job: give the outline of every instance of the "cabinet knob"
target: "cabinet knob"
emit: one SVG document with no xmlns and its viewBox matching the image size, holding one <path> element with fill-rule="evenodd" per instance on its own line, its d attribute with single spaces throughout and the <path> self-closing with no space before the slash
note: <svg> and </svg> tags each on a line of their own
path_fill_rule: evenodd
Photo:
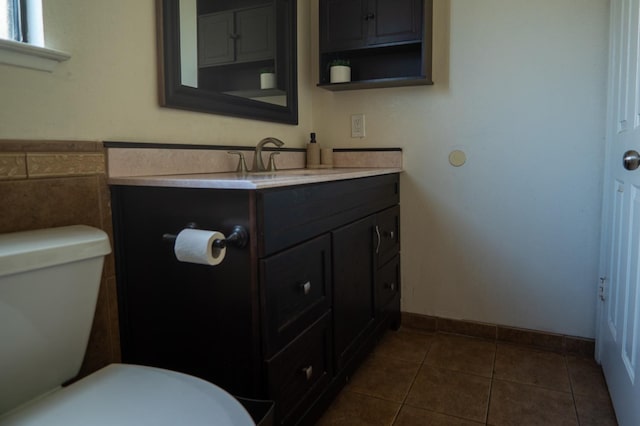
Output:
<svg viewBox="0 0 640 426">
<path fill-rule="evenodd" d="M 313 376 L 313 367 L 311 366 L 309 366 L 305 368 L 302 368 L 302 372 L 304 373 L 307 380 L 311 380 L 311 379 Z"/>
<path fill-rule="evenodd" d="M 232 40 L 236 40 L 240 38 L 240 35 L 236 33 L 231 33 L 230 35 L 229 33 L 229 38 L 234 39 Z"/>
<path fill-rule="evenodd" d="M 393 231 L 384 231 L 383 234 L 383 236 L 390 239 L 394 239 L 395 237 L 395 232 Z"/>
<path fill-rule="evenodd" d="M 385 288 L 391 291 L 395 291 L 396 289 L 396 284 L 393 282 L 385 284 Z"/>
<path fill-rule="evenodd" d="M 307 295 L 310 293 L 311 289 L 311 283 L 312 282 L 308 281 L 307 282 L 301 285 L 301 287 L 303 291 L 304 294 Z"/>
<path fill-rule="evenodd" d="M 369 13 L 367 14 L 366 14 L 364 18 L 366 21 L 375 19 L 375 14 L 373 13 Z"/>
</svg>

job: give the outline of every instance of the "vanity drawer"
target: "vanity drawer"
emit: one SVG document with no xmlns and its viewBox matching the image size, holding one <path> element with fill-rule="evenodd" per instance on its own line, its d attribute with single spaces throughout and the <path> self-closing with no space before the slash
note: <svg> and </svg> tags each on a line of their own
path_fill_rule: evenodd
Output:
<svg viewBox="0 0 640 426">
<path fill-rule="evenodd" d="M 399 256 L 395 256 L 392 260 L 378 269 L 375 281 L 375 300 L 376 312 L 377 314 L 384 313 L 388 306 L 395 298 L 399 298 L 400 290 L 400 260 Z"/>
<path fill-rule="evenodd" d="M 313 237 L 327 232 L 371 214 L 378 212 L 399 202 L 399 174 L 390 174 L 378 176 L 281 188 L 274 188 L 262 190 L 257 193 L 258 243 L 259 256 L 265 256 Z"/>
<path fill-rule="evenodd" d="M 385 264 L 391 259 L 398 254 L 400 247 L 400 242 L 399 238 L 400 232 L 400 209 L 397 205 L 381 212 L 376 215 L 376 226 L 375 230 L 376 234 L 375 238 L 376 246 L 376 258 L 378 267 Z"/>
<path fill-rule="evenodd" d="M 262 305 L 265 357 L 269 357 L 286 345 L 330 308 L 331 294 L 331 240 L 329 235 L 323 235 L 260 261 L 260 278 L 263 301 Z"/>
<path fill-rule="evenodd" d="M 269 395 L 276 403 L 276 416 L 278 424 L 292 424 L 303 415 L 306 410 L 327 386 L 332 376 L 331 359 L 331 342 L 330 311 L 328 311 L 289 345 L 270 360 L 267 361 L 267 369 L 269 388 Z"/>
</svg>

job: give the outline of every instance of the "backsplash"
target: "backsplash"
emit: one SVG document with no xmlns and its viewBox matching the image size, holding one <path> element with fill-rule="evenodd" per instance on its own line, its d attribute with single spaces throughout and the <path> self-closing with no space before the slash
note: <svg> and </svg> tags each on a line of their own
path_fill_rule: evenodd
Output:
<svg viewBox="0 0 640 426">
<path fill-rule="evenodd" d="M 244 153 L 247 165 L 251 167 L 254 154 L 254 147 L 191 146 L 152 144 L 145 145 L 122 142 L 106 142 L 108 177 L 163 175 L 201 173 L 230 172 L 235 171 L 238 163 L 238 155 L 231 155 L 227 151 L 240 151 Z M 392 149 L 335 149 L 333 157 L 334 167 L 350 168 L 355 167 L 402 167 L 402 150 Z M 276 164 L 279 170 L 304 168 L 306 153 L 304 149 L 284 149 L 276 150 L 281 153 L 276 157 Z M 269 154 L 275 150 L 265 148 L 263 158 L 266 164 Z"/>
<path fill-rule="evenodd" d="M 0 198 L 3 202 L 0 217 L 0 233 L 12 232 L 77 224 L 83 224 L 102 229 L 107 233 L 113 247 L 113 239 L 109 190 L 106 181 L 106 166 L 104 150 L 100 142 L 87 142 L 0 140 Z M 115 271 L 113 253 L 106 257 L 90 339 L 80 375 L 84 376 L 111 363 L 120 361 L 120 351 Z"/>
</svg>

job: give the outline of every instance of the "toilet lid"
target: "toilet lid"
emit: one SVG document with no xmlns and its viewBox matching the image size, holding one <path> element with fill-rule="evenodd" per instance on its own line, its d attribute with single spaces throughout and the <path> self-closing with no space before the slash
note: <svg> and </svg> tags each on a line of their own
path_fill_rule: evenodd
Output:
<svg viewBox="0 0 640 426">
<path fill-rule="evenodd" d="M 226 426 L 255 425 L 248 413 L 236 399 L 220 388 L 206 381 L 184 374 L 157 368 L 119 364 L 113 364 L 69 386 L 47 395 L 4 418 L 0 418 L 0 425 L 4 425 L 91 426 L 135 425 L 139 426 L 188 425 L 192 426 L 207 425 Z"/>
</svg>

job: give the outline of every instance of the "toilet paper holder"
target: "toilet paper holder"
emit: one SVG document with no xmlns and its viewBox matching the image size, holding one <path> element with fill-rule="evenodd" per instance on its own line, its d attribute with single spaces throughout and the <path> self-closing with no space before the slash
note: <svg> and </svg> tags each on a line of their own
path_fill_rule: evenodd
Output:
<svg viewBox="0 0 640 426">
<path fill-rule="evenodd" d="M 232 232 L 224 239 L 215 239 L 212 246 L 219 249 L 225 248 L 230 245 L 242 248 L 246 246 L 249 239 L 249 235 L 247 231 L 243 226 L 236 225 L 232 228 Z M 161 238 L 165 241 L 176 242 L 177 234 L 164 233 Z M 199 229 L 196 223 L 188 223 L 184 228 L 195 229 Z"/>
</svg>

